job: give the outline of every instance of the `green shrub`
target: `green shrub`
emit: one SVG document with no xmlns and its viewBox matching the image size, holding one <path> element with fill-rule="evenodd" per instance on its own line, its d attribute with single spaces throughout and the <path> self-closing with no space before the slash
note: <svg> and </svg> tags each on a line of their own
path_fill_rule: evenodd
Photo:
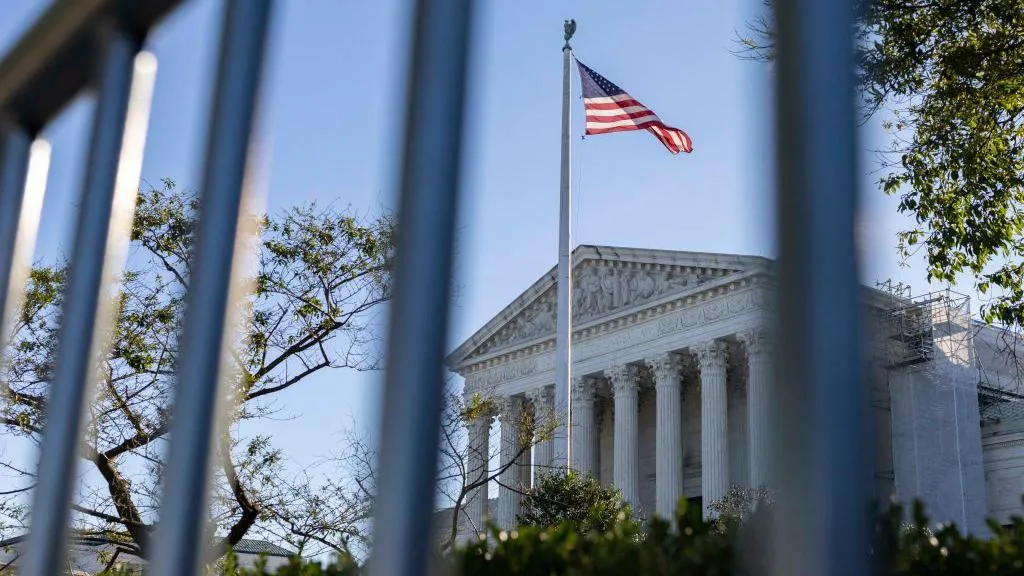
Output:
<svg viewBox="0 0 1024 576">
<path fill-rule="evenodd" d="M 685 500 L 680 503 L 674 531 L 666 520 L 654 519 L 645 532 L 623 512 L 607 531 L 578 532 L 574 523 L 567 522 L 553 527 L 525 527 L 509 532 L 491 528 L 492 538 L 471 543 L 457 550 L 454 559 L 458 574 L 495 576 L 544 574 L 612 576 L 619 575 L 703 574 L 709 576 L 733 574 L 735 565 L 735 533 L 719 531 L 714 524 L 702 522 L 700 509 L 686 504 Z"/>
<path fill-rule="evenodd" d="M 508 532 L 490 525 L 490 537 L 459 547 L 447 557 L 452 573 L 465 576 L 587 575 L 606 576 L 628 574 L 639 576 L 663 576 L 685 574 L 712 576 L 763 573 L 763 566 L 741 565 L 739 550 L 743 548 L 744 526 L 768 524 L 772 505 L 760 506 L 743 524 L 730 522 L 724 531 L 719 523 L 702 521 L 700 510 L 682 500 L 673 523 L 655 517 L 645 530 L 623 510 L 605 530 L 580 531 L 577 522 L 565 522 L 552 526 L 527 526 Z M 990 536 L 983 538 L 962 535 L 953 524 L 930 528 L 922 507 L 915 503 L 908 517 L 903 508 L 895 505 L 877 518 L 871 549 L 879 574 L 886 576 L 1010 576 L 1024 573 L 1024 520 L 1016 518 L 1008 529 L 989 522 Z M 350 558 L 344 558 L 328 566 L 295 560 L 273 573 L 279 576 L 359 576 L 363 570 Z M 230 576 L 270 576 L 266 569 L 237 569 L 228 558 L 224 573 Z"/>
<path fill-rule="evenodd" d="M 593 530 L 605 532 L 615 525 L 631 518 L 632 512 L 617 488 L 603 485 L 591 475 L 583 475 L 576 471 L 562 471 L 541 475 L 537 486 L 525 493 L 517 519 L 520 526 L 551 527 L 565 523 L 574 525 L 576 531 L 584 535 Z"/>
<path fill-rule="evenodd" d="M 492 529 L 492 539 L 472 543 L 457 551 L 456 560 L 460 574 L 467 576 L 496 576 L 542 574 L 579 575 L 632 574 L 638 576 L 667 576 L 673 574 L 721 575 L 763 573 L 765 566 L 740 566 L 740 538 L 748 536 L 740 523 L 730 522 L 723 531 L 721 523 L 703 521 L 700 511 L 682 501 L 676 516 L 673 530 L 668 522 L 656 518 L 642 535 L 633 522 L 621 522 L 605 533 L 578 534 L 569 523 L 547 529 L 527 528 L 507 533 Z M 871 551 L 880 574 L 888 576 L 963 576 L 982 575 L 1005 576 L 1024 574 L 1024 520 L 1015 517 L 1009 529 L 989 521 L 990 534 L 985 538 L 963 534 L 952 524 L 931 528 L 922 506 L 915 503 L 908 518 L 903 507 L 895 505 L 877 518 Z M 758 507 L 745 525 L 768 526 L 771 512 L 771 504 Z M 748 558 L 747 561 L 764 562 L 764 558 Z"/>
<path fill-rule="evenodd" d="M 881 516 L 876 524 L 873 550 L 888 575 L 979 575 L 1004 576 L 1024 574 L 1024 519 L 1013 518 L 1010 527 L 1006 528 L 990 520 L 988 524 L 990 534 L 984 538 L 962 534 L 952 523 L 930 528 L 921 503 L 914 503 L 908 523 L 902 507 L 894 506 L 885 514 Z"/>
</svg>

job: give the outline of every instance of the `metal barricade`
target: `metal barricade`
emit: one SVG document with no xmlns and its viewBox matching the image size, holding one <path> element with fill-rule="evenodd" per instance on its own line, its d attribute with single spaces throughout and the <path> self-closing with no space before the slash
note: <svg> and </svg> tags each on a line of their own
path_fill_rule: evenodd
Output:
<svg viewBox="0 0 1024 576">
<path fill-rule="evenodd" d="M 778 129 L 780 276 L 781 383 L 777 408 L 782 414 L 778 456 L 781 493 L 775 573 L 782 574 L 862 574 L 867 572 L 864 462 L 857 447 L 863 420 L 856 407 L 859 384 L 857 276 L 853 242 L 855 194 L 851 2 L 778 1 Z M 153 56 L 140 51 L 147 32 L 180 4 L 179 0 L 66 0 L 56 2 L 0 61 L 0 338 L 6 337 L 27 279 L 45 182 L 47 144 L 31 141 L 82 89 L 96 85 L 97 100 L 64 311 L 64 326 L 45 429 L 29 539 L 20 572 L 30 576 L 58 575 L 65 544 L 79 437 L 94 378 L 90 368 L 108 344 L 100 336 L 111 320 L 107 295 L 121 273 L 137 189 L 156 64 Z M 369 562 L 372 575 L 424 574 L 427 570 L 451 273 L 472 0 L 417 0 L 414 7 L 399 205 L 396 265 L 386 364 L 380 481 L 375 532 L 379 537 Z M 233 274 L 250 139 L 273 10 L 273 0 L 226 0 L 208 134 L 193 275 L 180 351 L 172 433 L 159 525 L 154 534 L 153 575 L 196 574 L 202 560 L 211 448 L 217 428 L 218 393 L 231 299 L 239 282 Z"/>
<path fill-rule="evenodd" d="M 774 455 L 778 490 L 778 506 L 773 535 L 775 575 L 851 575 L 868 573 L 869 501 L 872 464 L 866 410 L 869 404 L 862 375 L 859 283 L 854 241 L 854 222 L 857 190 L 853 28 L 854 8 L 848 1 L 782 0 L 777 1 L 776 144 L 779 275 L 778 295 L 779 372 L 775 409 L 779 416 Z"/>
</svg>

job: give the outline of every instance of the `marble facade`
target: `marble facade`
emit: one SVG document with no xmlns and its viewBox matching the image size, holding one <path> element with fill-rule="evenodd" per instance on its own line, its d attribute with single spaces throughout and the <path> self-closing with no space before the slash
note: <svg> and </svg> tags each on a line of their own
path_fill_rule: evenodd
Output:
<svg viewBox="0 0 1024 576">
<path fill-rule="evenodd" d="M 671 515 L 679 498 L 695 495 L 687 491 L 687 473 L 699 469 L 698 495 L 705 503 L 719 499 L 733 483 L 747 484 L 766 478 L 766 443 L 746 438 L 730 443 L 738 433 L 762 430 L 769 419 L 762 404 L 752 405 L 770 390 L 770 349 L 766 332 L 771 293 L 768 259 L 752 257 L 582 246 L 574 252 L 573 379 L 571 390 L 572 434 L 571 466 L 617 486 L 632 505 L 644 512 Z M 450 367 L 466 379 L 466 395 L 478 394 L 515 401 L 520 408 L 558 415 L 560 407 L 553 406 L 554 324 L 554 273 L 545 276 L 449 357 Z M 491 511 L 502 524 L 512 525 L 517 508 L 509 488 L 499 488 L 498 509 Z M 534 446 L 531 464 L 541 471 L 554 460 L 550 441 Z M 516 448 L 502 421 L 502 463 Z M 486 512 L 474 506 L 484 498 L 477 494 L 468 513 L 476 520 Z M 697 432 L 699 447 L 692 454 L 693 433 Z M 748 394 L 752 374 L 755 394 Z M 729 422 L 745 416 L 750 422 Z"/>
<path fill-rule="evenodd" d="M 770 486 L 768 440 L 772 417 L 774 354 L 769 330 L 773 298 L 772 261 L 759 257 L 580 245 L 573 253 L 573 335 L 570 466 L 618 487 L 629 502 L 644 515 L 671 516 L 680 497 L 699 500 L 710 517 L 707 505 L 721 498 L 731 486 Z M 986 513 L 981 427 L 976 417 L 978 384 L 958 377 L 951 413 L 938 403 L 931 417 L 965 422 L 946 438 L 928 434 L 925 421 L 917 422 L 902 407 L 923 397 L 925 390 L 945 390 L 907 370 L 879 370 L 873 384 L 876 390 L 876 498 L 921 498 L 973 531 Z M 565 418 L 565 407 L 554 406 L 554 270 L 549 271 L 447 357 L 450 369 L 465 378 L 465 394 L 498 398 L 500 409 L 470 426 L 470 441 L 485 454 L 492 420 L 500 421 L 500 463 L 507 464 L 516 452 L 521 416 Z M 499 479 L 498 498 L 488 507 L 484 487 L 471 496 L 465 512 L 477 527 L 488 513 L 507 528 L 514 525 L 520 490 L 557 460 L 551 442 L 541 442 Z M 909 477 L 922 472 L 943 477 L 943 482 L 912 482 Z M 955 462 L 947 457 L 950 441 L 956 448 Z M 999 473 L 1024 478 L 1023 458 L 1020 471 Z M 1018 427 L 1024 433 L 1024 416 Z"/>
</svg>

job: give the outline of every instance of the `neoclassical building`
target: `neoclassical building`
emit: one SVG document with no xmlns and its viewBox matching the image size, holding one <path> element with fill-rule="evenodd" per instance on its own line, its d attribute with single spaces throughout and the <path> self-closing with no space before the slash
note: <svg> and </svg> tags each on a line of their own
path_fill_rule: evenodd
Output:
<svg viewBox="0 0 1024 576">
<path fill-rule="evenodd" d="M 773 339 L 769 337 L 774 285 L 771 260 L 760 257 L 581 245 L 573 253 L 573 339 L 571 399 L 572 466 L 620 489 L 626 499 L 644 514 L 672 515 L 679 497 L 698 501 L 709 515 L 708 504 L 721 498 L 731 486 L 769 485 L 768 435 L 774 386 Z M 974 322 L 961 300 L 939 295 L 920 300 L 890 286 L 888 290 L 865 289 L 865 308 L 874 320 L 871 342 L 874 369 L 865 385 L 871 387 L 876 453 L 876 498 L 923 499 L 937 520 L 952 520 L 972 531 L 982 531 L 984 516 L 1019 513 L 1024 471 L 1024 410 L 1017 409 L 1016 380 L 1010 377 L 992 332 Z M 528 486 L 537 473 L 566 460 L 544 441 L 524 455 L 516 450 L 523 414 L 564 416 L 564 407 L 554 406 L 554 269 L 536 282 L 448 356 L 449 369 L 465 378 L 465 394 L 498 399 L 499 409 L 470 423 L 468 470 L 485 466 L 486 455 L 496 448 L 502 468 L 497 500 L 487 498 L 483 487 L 471 495 L 465 508 L 468 531 L 480 526 L 486 514 L 511 527 L 519 508 L 519 490 Z M 988 338 L 994 352 L 977 354 L 974 341 Z M 982 408 L 999 415 L 984 432 Z M 995 494 L 989 476 L 996 476 L 1001 492 Z M 492 424 L 496 419 L 501 432 L 492 440 Z"/>
</svg>

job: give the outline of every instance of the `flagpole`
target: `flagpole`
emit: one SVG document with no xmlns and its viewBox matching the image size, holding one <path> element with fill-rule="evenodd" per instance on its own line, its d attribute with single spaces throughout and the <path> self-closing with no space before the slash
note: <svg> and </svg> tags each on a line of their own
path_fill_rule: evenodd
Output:
<svg viewBox="0 0 1024 576">
<path fill-rule="evenodd" d="M 572 49 L 569 42 L 575 32 L 576 24 L 573 19 L 564 22 L 563 71 L 562 120 L 560 204 L 559 256 L 557 269 L 556 300 L 556 351 L 554 405 L 560 421 L 553 434 L 553 466 L 557 468 L 567 466 L 572 462 L 570 451 L 571 417 L 570 383 L 571 379 L 571 175 L 570 166 L 571 150 L 570 127 L 570 98 Z"/>
</svg>

